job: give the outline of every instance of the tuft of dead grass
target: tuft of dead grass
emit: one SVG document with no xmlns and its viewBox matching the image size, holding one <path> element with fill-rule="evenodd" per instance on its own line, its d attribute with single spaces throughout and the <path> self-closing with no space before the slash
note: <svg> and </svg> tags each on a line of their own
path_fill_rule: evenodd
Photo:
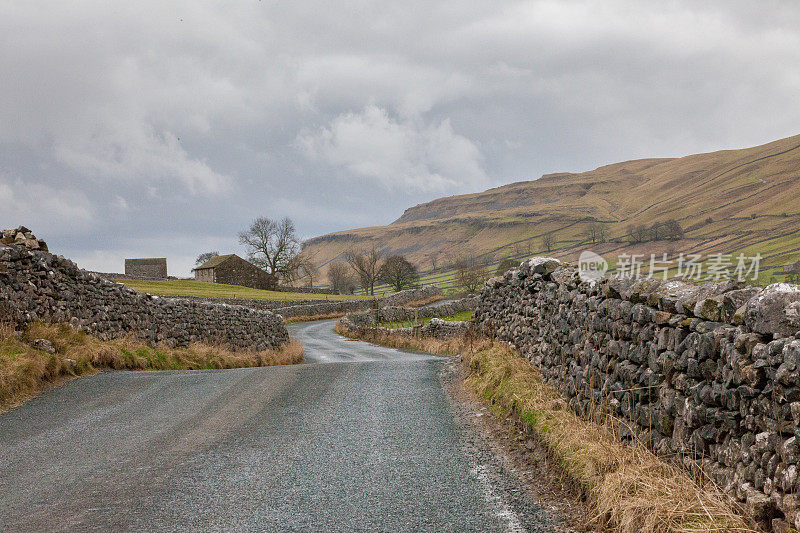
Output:
<svg viewBox="0 0 800 533">
<path fill-rule="evenodd" d="M 0 410 L 19 403 L 37 394 L 47 387 L 67 378 L 93 374 L 103 369 L 132 370 L 175 370 L 236 368 L 301 363 L 303 358 L 303 346 L 295 341 L 291 341 L 277 350 L 255 351 L 232 351 L 222 346 L 196 343 L 184 348 L 171 348 L 163 345 L 149 346 L 131 336 L 107 341 L 103 341 L 72 328 L 68 324 L 50 325 L 35 323 L 22 332 L 17 332 L 9 325 L 0 325 Z M 36 338 L 50 341 L 55 349 L 53 354 L 34 348 L 30 345 Z"/>
<path fill-rule="evenodd" d="M 653 533 L 666 531 L 688 533 L 720 531 L 750 532 L 755 531 L 736 509 L 734 503 L 709 482 L 694 478 L 687 472 L 657 457 L 640 443 L 624 444 L 617 439 L 611 426 L 581 418 L 572 411 L 557 391 L 544 382 L 539 371 L 509 346 L 501 343 L 494 343 L 488 348 L 462 354 L 470 370 L 467 385 L 500 411 L 516 413 L 554 454 L 567 474 L 583 486 L 596 513 L 596 525 L 605 530 L 621 532 Z"/>
</svg>

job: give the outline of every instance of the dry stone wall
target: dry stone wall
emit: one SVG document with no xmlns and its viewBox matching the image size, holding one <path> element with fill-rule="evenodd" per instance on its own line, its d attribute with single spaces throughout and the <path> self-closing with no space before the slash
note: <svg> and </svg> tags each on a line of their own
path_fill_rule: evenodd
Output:
<svg viewBox="0 0 800 533">
<path fill-rule="evenodd" d="M 799 528 L 798 498 L 800 483 L 800 287 L 778 283 L 763 289 L 722 282 L 697 287 L 680 282 L 648 279 L 606 279 L 591 283 L 581 281 L 576 271 L 547 258 L 534 258 L 500 277 L 489 280 L 481 293 L 473 322 L 486 333 L 510 342 L 541 370 L 545 380 L 559 389 L 578 412 L 587 415 L 602 408 L 629 424 L 630 436 L 637 435 L 658 453 L 700 465 L 728 492 L 746 503 L 757 518 L 780 529 L 791 524 Z"/>
<path fill-rule="evenodd" d="M 70 260 L 24 246 L 0 244 L 0 319 L 20 325 L 37 320 L 53 323 L 68 322 L 101 338 L 112 338 L 131 333 L 149 342 L 163 342 L 172 346 L 183 346 L 196 341 L 224 344 L 235 349 L 260 350 L 276 348 L 288 341 L 288 334 L 281 318 L 273 313 L 244 307 L 193 301 L 175 298 L 160 298 L 140 293 L 81 269 Z"/>
<path fill-rule="evenodd" d="M 240 299 L 194 298 L 195 300 L 209 302 L 222 302 L 233 305 L 238 305 L 260 310 L 270 310 L 286 318 L 355 312 L 377 307 L 400 305 L 432 299 L 441 295 L 441 290 L 434 286 L 426 286 L 421 288 L 401 291 L 392 295 L 368 300 L 321 300 L 317 299 L 309 300 L 282 301 L 270 300 Z"/>
</svg>

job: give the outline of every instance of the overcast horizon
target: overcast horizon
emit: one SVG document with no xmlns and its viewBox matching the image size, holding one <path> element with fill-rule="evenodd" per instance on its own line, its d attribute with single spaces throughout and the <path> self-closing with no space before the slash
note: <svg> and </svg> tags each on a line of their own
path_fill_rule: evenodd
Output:
<svg viewBox="0 0 800 533">
<path fill-rule="evenodd" d="M 671 157 L 758 145 L 800 133 L 800 5 L 790 1 L 746 2 L 742 1 L 688 2 L 583 1 L 477 2 L 323 2 L 194 2 L 115 4 L 97 1 L 51 5 L 0 0 L 0 70 L 5 74 L 0 99 L 0 228 L 27 225 L 56 252 L 91 270 L 122 272 L 124 257 L 168 257 L 169 275 L 188 275 L 199 252 L 244 253 L 235 236 L 257 216 L 292 217 L 304 239 L 345 229 L 391 223 L 411 206 L 441 197 L 478 191 L 555 172 L 584 171 L 614 162 L 647 157 Z"/>
</svg>

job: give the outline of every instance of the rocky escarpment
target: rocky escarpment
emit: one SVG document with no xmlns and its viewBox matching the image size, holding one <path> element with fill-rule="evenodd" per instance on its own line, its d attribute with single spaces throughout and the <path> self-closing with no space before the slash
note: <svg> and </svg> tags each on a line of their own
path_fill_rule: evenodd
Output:
<svg viewBox="0 0 800 533">
<path fill-rule="evenodd" d="M 193 301 L 176 298 L 160 298 L 138 292 L 80 269 L 70 260 L 42 251 L 41 241 L 25 237 L 25 245 L 15 235 L 13 243 L 0 244 L 0 319 L 18 326 L 37 320 L 52 323 L 66 322 L 104 339 L 133 334 L 148 342 L 162 342 L 172 346 L 183 346 L 196 341 L 227 345 L 233 349 L 260 350 L 276 348 L 288 341 L 288 334 L 281 318 L 273 313 L 244 307 Z M 39 247 L 27 245 L 35 241 Z"/>
<path fill-rule="evenodd" d="M 648 279 L 606 279 L 592 283 L 582 282 L 574 269 L 561 267 L 556 259 L 534 258 L 500 277 L 489 281 L 482 291 L 474 319 L 477 326 L 489 334 L 513 344 L 541 371 L 546 381 L 557 387 L 580 414 L 588 415 L 600 409 L 628 423 L 627 436 L 637 435 L 656 452 L 702 466 L 724 489 L 746 503 L 757 518 L 781 531 L 789 525 L 800 526 L 800 463 L 800 287 L 778 284 L 762 289 L 721 282 L 697 287 L 679 282 Z"/>
</svg>

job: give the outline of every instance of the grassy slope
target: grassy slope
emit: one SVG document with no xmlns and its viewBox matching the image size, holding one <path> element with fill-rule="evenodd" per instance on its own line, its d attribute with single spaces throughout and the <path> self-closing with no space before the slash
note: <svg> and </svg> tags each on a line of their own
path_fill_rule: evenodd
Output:
<svg viewBox="0 0 800 533">
<path fill-rule="evenodd" d="M 308 246 L 323 265 L 338 259 L 349 247 L 374 244 L 387 252 L 404 253 L 423 270 L 423 280 L 448 286 L 453 274 L 446 268 L 431 273 L 430 257 L 438 253 L 440 266 L 469 253 L 495 264 L 508 257 L 519 259 L 544 252 L 540 238 L 548 232 L 556 235 L 555 257 L 574 261 L 581 250 L 590 248 L 609 257 L 623 252 L 645 254 L 648 259 L 651 253 L 762 253 L 765 266 L 777 267 L 800 259 L 800 201 L 800 135 L 757 147 L 694 155 L 677 159 L 647 159 L 608 165 L 586 173 L 549 175 L 535 181 L 517 183 L 474 194 L 439 199 L 411 208 L 395 224 L 340 232 L 312 239 Z M 650 224 L 672 218 L 678 219 L 687 231 L 685 240 L 644 243 L 632 247 L 625 242 L 588 245 L 584 236 L 591 218 L 606 223 L 610 240 L 624 241 L 628 224 Z M 759 281 L 769 282 L 774 273 L 766 270 Z"/>
<path fill-rule="evenodd" d="M 315 294 L 311 293 L 300 293 L 268 291 L 233 285 L 200 282 L 191 280 L 144 281 L 140 280 L 118 279 L 118 281 L 138 291 L 163 296 L 191 296 L 217 298 L 239 298 L 290 301 L 291 300 L 341 300 L 362 299 L 367 298 L 364 296 Z"/>
<path fill-rule="evenodd" d="M 36 394 L 49 385 L 70 377 L 93 374 L 102 369 L 166 370 L 249 367 L 301 363 L 303 350 L 299 343 L 292 341 L 280 349 L 257 352 L 238 351 L 234 352 L 222 347 L 196 343 L 186 348 L 151 347 L 131 338 L 101 341 L 84 333 L 75 331 L 67 325 L 50 325 L 34 324 L 20 336 L 8 326 L 0 326 L 0 411 Z M 33 348 L 30 343 L 35 339 L 45 339 L 50 341 L 56 350 L 53 354 Z"/>
</svg>

